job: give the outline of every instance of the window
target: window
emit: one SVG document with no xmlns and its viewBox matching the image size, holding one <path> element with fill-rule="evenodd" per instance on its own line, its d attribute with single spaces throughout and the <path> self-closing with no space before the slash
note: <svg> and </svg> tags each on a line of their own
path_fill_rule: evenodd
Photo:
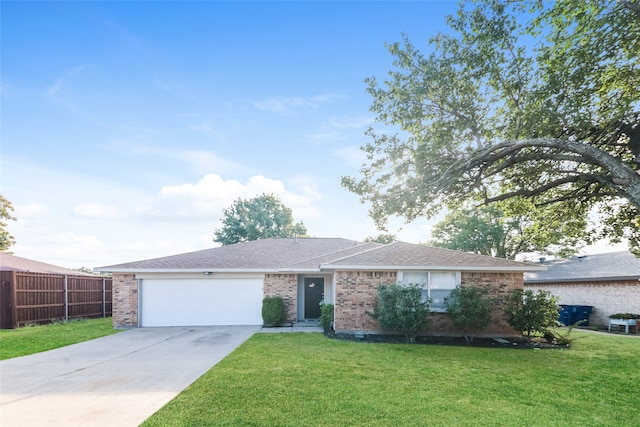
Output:
<svg viewBox="0 0 640 427">
<path fill-rule="evenodd" d="M 460 282 L 460 272 L 399 272 L 398 277 L 399 281 L 404 284 L 411 284 L 423 286 L 423 300 L 430 300 L 430 311 L 441 312 L 446 311 L 444 304 L 444 300 Z"/>
</svg>

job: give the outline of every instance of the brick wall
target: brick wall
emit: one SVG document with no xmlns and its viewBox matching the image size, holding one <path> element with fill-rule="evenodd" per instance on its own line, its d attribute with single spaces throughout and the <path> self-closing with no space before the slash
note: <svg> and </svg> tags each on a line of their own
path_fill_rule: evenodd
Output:
<svg viewBox="0 0 640 427">
<path fill-rule="evenodd" d="M 640 284 L 637 280 L 621 281 L 613 281 L 581 282 L 539 284 L 526 284 L 524 289 L 530 289 L 535 291 L 539 289 L 545 290 L 560 298 L 560 304 L 593 306 L 590 318 L 590 325 L 608 326 L 608 315 L 624 312 L 640 313 Z"/>
<path fill-rule="evenodd" d="M 113 301 L 112 320 L 114 328 L 129 328 L 138 326 L 138 282 L 133 274 L 118 274 L 113 274 L 113 288 L 112 295 Z"/>
<path fill-rule="evenodd" d="M 283 298 L 285 304 L 286 322 L 288 323 L 297 321 L 297 290 L 298 278 L 297 274 L 266 274 L 264 281 L 264 296 L 279 296 Z"/>
<path fill-rule="evenodd" d="M 373 305 L 377 295 L 377 285 L 384 283 L 396 283 L 396 271 L 378 272 L 352 271 L 339 271 L 335 273 L 336 283 L 336 302 L 335 325 L 336 331 L 349 333 L 359 331 L 367 333 L 372 332 L 381 332 L 378 322 L 366 313 L 373 311 Z M 472 285 L 488 289 L 490 296 L 496 299 L 491 325 L 481 334 L 506 336 L 518 334 L 507 324 L 503 311 L 502 298 L 511 290 L 523 287 L 523 273 L 481 273 L 463 272 L 461 276 L 462 285 Z M 447 313 L 432 313 L 429 318 L 430 322 L 425 332 L 431 334 L 459 334 L 459 330 L 455 332 Z"/>
<path fill-rule="evenodd" d="M 518 334 L 506 321 L 506 317 L 503 312 L 503 298 L 514 289 L 523 289 L 523 273 L 500 273 L 478 272 L 462 272 L 461 285 L 466 286 L 472 285 L 489 290 L 489 296 L 494 299 L 494 309 L 492 315 L 492 319 L 487 329 L 481 333 L 488 334 L 513 335 Z"/>
<path fill-rule="evenodd" d="M 336 271 L 335 276 L 335 303 L 336 309 L 334 323 L 335 330 L 339 332 L 362 331 L 376 331 L 380 329 L 378 322 L 365 312 L 373 312 L 373 304 L 377 296 L 377 288 L 379 284 L 388 283 L 396 283 L 396 271 L 383 272 L 349 271 Z"/>
</svg>

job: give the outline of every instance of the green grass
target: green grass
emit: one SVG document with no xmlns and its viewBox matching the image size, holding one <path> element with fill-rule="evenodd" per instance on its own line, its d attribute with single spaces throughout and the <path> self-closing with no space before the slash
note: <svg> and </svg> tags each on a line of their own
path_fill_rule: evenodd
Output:
<svg viewBox="0 0 640 427">
<path fill-rule="evenodd" d="M 11 330 L 0 330 L 0 360 L 37 353 L 104 336 L 119 332 L 119 331 L 112 329 L 112 318 L 101 318 L 80 320 L 28 327 Z"/>
<path fill-rule="evenodd" d="M 392 344 L 370 344 L 331 340 L 320 334 L 257 334 L 217 365 L 145 422 L 143 426 L 398 426 L 447 426 L 470 425 L 513 426 L 637 426 L 640 419 L 640 339 L 573 332 L 578 339 L 571 350 L 524 350 Z"/>
</svg>

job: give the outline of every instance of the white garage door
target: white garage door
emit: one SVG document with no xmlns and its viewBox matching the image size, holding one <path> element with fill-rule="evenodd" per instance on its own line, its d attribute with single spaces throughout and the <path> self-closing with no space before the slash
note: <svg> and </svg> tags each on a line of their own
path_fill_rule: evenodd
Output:
<svg viewBox="0 0 640 427">
<path fill-rule="evenodd" d="M 262 325 L 261 310 L 263 294 L 263 280 L 254 278 L 231 278 L 219 279 L 209 278 L 207 279 L 143 279 L 141 284 L 140 305 L 141 325 L 145 327 L 162 326 L 234 325 Z"/>
</svg>

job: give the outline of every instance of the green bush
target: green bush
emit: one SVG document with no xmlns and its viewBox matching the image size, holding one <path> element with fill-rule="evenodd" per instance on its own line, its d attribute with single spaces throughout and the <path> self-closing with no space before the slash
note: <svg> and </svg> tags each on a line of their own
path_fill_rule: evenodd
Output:
<svg viewBox="0 0 640 427">
<path fill-rule="evenodd" d="M 515 289 L 505 298 L 504 305 L 504 312 L 507 318 L 507 322 L 515 329 L 530 338 L 532 333 L 544 333 L 548 328 L 559 325 L 558 320 L 559 307 L 558 304 L 558 298 L 554 296 L 548 291 L 539 290 L 536 294 L 531 290 Z"/>
<path fill-rule="evenodd" d="M 426 327 L 428 320 L 427 318 L 429 305 L 428 301 L 422 301 L 422 287 L 414 285 L 382 284 L 378 286 L 378 297 L 374 305 L 374 312 L 369 314 L 377 320 L 383 329 L 394 331 L 402 332 L 409 342 L 415 342 L 415 338 L 418 332 Z"/>
<path fill-rule="evenodd" d="M 283 323 L 285 319 L 285 306 L 283 298 L 279 296 L 268 296 L 263 299 L 262 308 L 262 314 L 263 324 L 266 326 L 277 326 Z"/>
<path fill-rule="evenodd" d="M 324 329 L 325 333 L 328 333 L 331 329 L 333 325 L 334 315 L 334 305 L 332 304 L 323 303 L 321 307 L 320 322 L 321 325 Z"/>
<path fill-rule="evenodd" d="M 445 306 L 454 326 L 465 334 L 465 338 L 470 344 L 473 340 L 474 334 L 482 330 L 487 328 L 491 320 L 492 299 L 487 296 L 488 290 L 474 286 L 468 286 L 462 287 L 458 285 L 445 300 Z"/>
<path fill-rule="evenodd" d="M 609 318 L 614 319 L 620 319 L 625 320 L 634 319 L 638 319 L 640 318 L 640 314 L 632 313 L 617 313 L 609 316 Z"/>
</svg>

